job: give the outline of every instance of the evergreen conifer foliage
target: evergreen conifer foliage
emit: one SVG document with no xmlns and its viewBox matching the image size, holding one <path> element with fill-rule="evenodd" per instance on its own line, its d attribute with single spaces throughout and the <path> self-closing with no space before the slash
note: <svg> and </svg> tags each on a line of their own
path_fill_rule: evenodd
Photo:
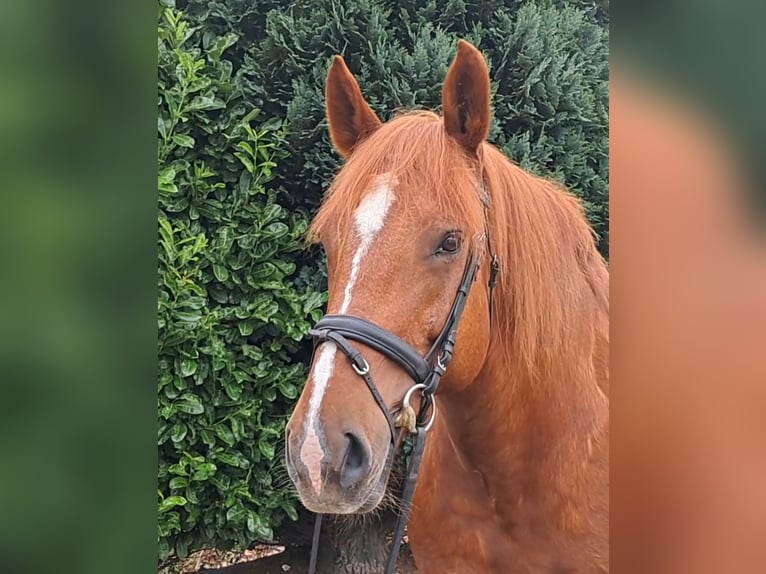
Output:
<svg viewBox="0 0 766 574">
<path fill-rule="evenodd" d="M 490 139 L 513 160 L 536 174 L 556 179 L 584 200 L 588 215 L 598 235 L 602 253 L 608 255 L 608 29 L 601 20 L 604 16 L 595 3 L 558 1 L 467 2 L 460 0 L 415 2 L 402 7 L 397 3 L 374 0 L 353 1 L 324 0 L 300 3 L 289 9 L 273 9 L 266 17 L 265 38 L 252 46 L 251 57 L 262 65 L 256 71 L 271 113 L 287 118 L 292 156 L 280 164 L 276 176 L 292 201 L 315 210 L 341 161 L 329 143 L 324 116 L 324 81 L 332 56 L 340 52 L 361 84 L 365 97 L 382 120 L 390 119 L 398 110 L 417 108 L 440 109 L 442 83 L 460 37 L 479 46 L 489 62 L 492 77 L 494 116 Z"/>
<path fill-rule="evenodd" d="M 484 36 L 487 47 L 481 46 L 491 55 L 493 80 L 496 86 L 494 98 L 495 122 L 490 138 L 512 159 L 531 172 L 560 181 L 584 201 L 588 216 L 600 240 L 600 249 L 604 255 L 608 255 L 608 32 L 604 27 L 590 20 L 582 10 L 566 6 L 560 8 L 527 2 L 514 14 L 498 12 Z"/>
</svg>

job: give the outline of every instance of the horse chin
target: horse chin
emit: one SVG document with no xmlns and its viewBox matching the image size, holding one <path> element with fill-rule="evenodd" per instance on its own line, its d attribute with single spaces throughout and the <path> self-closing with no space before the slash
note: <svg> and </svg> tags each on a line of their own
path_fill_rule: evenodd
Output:
<svg viewBox="0 0 766 574">
<path fill-rule="evenodd" d="M 357 514 L 363 514 L 376 510 L 381 503 L 386 493 L 387 482 L 387 478 L 384 473 L 382 473 L 378 480 L 377 484 L 372 487 L 366 501 L 354 512 Z"/>
<path fill-rule="evenodd" d="M 367 483 L 356 490 L 351 498 L 348 490 L 335 492 L 331 496 L 318 499 L 313 496 L 306 496 L 299 488 L 299 496 L 303 504 L 309 511 L 320 514 L 348 515 L 369 513 L 377 509 L 385 497 L 389 481 L 390 465 L 386 464 L 371 476 Z"/>
<path fill-rule="evenodd" d="M 355 496 L 353 500 L 337 498 L 328 500 L 318 500 L 301 496 L 300 497 L 303 504 L 309 511 L 320 514 L 330 514 L 343 515 L 364 514 L 375 510 L 380 504 L 384 497 L 386 489 L 386 482 L 382 480 L 382 484 L 378 483 L 359 496 Z"/>
</svg>

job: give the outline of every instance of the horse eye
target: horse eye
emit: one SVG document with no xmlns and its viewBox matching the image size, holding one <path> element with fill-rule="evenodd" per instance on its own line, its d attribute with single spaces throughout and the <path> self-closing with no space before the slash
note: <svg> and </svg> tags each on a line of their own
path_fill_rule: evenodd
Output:
<svg viewBox="0 0 766 574">
<path fill-rule="evenodd" d="M 437 255 L 451 255 L 457 253 L 461 246 L 462 242 L 458 232 L 449 232 L 444 237 L 439 247 L 436 252 Z"/>
</svg>

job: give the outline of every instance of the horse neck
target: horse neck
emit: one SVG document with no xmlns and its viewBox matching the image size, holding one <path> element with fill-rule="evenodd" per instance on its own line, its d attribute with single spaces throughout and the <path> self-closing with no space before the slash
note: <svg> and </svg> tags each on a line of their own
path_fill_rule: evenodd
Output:
<svg viewBox="0 0 766 574">
<path fill-rule="evenodd" d="M 490 487 L 495 483 L 498 496 L 510 491 L 507 485 L 515 481 L 529 488 L 551 489 L 556 487 L 549 481 L 572 475 L 566 470 L 579 468 L 594 456 L 594 449 L 601 449 L 606 457 L 605 435 L 608 431 L 608 405 L 607 390 L 608 366 L 606 318 L 594 305 L 592 320 L 583 323 L 581 336 L 576 338 L 578 347 L 559 361 L 549 357 L 550 366 L 545 369 L 524 368 L 503 350 L 509 347 L 498 337 L 491 345 L 484 366 L 476 378 L 460 392 L 446 393 L 440 397 L 440 411 L 443 415 L 445 448 L 452 449 L 470 467 L 481 474 Z"/>
</svg>

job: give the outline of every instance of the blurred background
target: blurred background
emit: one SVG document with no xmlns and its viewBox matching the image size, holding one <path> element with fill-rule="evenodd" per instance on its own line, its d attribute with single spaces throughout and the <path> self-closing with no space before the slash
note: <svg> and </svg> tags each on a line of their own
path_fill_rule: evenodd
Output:
<svg viewBox="0 0 766 574">
<path fill-rule="evenodd" d="M 766 499 L 762 486 L 766 481 L 766 256 L 764 237 L 764 101 L 766 90 L 763 62 L 766 40 L 760 28 L 765 8 L 761 2 L 691 2 L 613 3 L 610 63 L 611 369 L 614 384 L 611 405 L 611 564 L 615 572 L 721 573 L 766 571 Z"/>
</svg>

